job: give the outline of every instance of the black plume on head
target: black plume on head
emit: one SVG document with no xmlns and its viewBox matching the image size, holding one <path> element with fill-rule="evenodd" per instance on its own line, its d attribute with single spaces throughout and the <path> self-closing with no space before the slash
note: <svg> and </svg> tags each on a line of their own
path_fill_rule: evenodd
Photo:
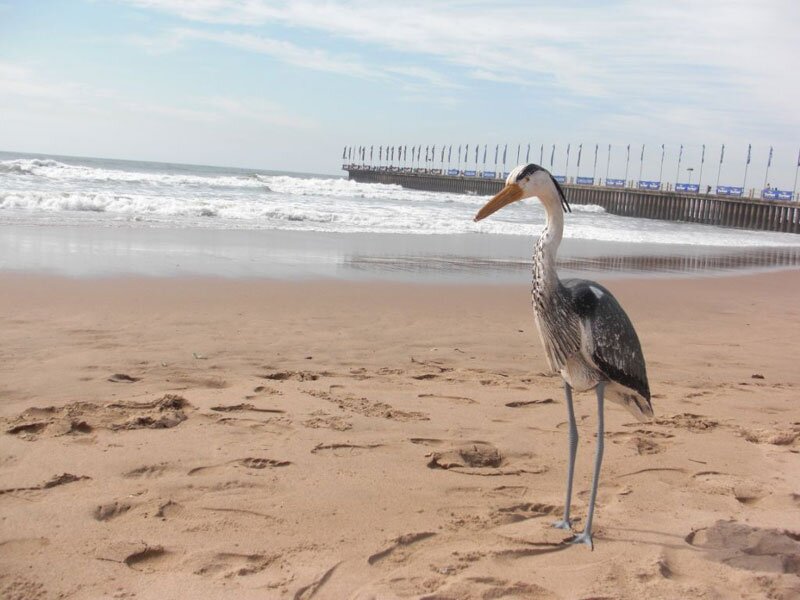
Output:
<svg viewBox="0 0 800 600">
<path fill-rule="evenodd" d="M 516 179 L 518 181 L 539 171 L 544 171 L 548 175 L 555 186 L 558 192 L 564 212 L 571 212 L 571 208 L 567 200 L 563 189 L 558 182 L 549 171 L 538 165 L 532 163 L 527 165 L 521 170 Z"/>
</svg>

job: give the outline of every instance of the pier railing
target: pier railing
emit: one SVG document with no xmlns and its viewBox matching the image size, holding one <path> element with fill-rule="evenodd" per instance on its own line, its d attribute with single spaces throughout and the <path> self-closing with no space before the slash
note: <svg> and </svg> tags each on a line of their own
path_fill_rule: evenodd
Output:
<svg viewBox="0 0 800 600">
<path fill-rule="evenodd" d="M 570 204 L 599 205 L 611 214 L 635 217 L 716 225 L 725 227 L 794 233 L 800 233 L 800 206 L 797 202 L 767 201 L 748 198 L 730 198 L 713 195 L 641 190 L 629 188 L 615 188 L 596 186 L 568 184 L 563 184 Z M 348 165 L 343 168 L 348 171 L 350 180 L 368 183 L 396 184 L 411 189 L 482 195 L 492 195 L 501 189 L 504 184 L 503 180 L 432 173 L 424 173 L 407 170 L 386 170 Z"/>
</svg>

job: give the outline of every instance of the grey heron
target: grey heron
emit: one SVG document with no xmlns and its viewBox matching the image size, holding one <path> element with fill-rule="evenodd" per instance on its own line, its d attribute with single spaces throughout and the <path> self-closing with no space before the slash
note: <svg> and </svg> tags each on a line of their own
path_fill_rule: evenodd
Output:
<svg viewBox="0 0 800 600">
<path fill-rule="evenodd" d="M 646 366 L 640 343 L 632 323 L 614 296 L 603 286 L 593 281 L 578 279 L 559 280 L 555 266 L 556 255 L 563 235 L 564 213 L 571 210 L 561 186 L 547 170 L 536 164 L 519 165 L 510 172 L 504 188 L 479 210 L 474 221 L 483 219 L 508 204 L 528 197 L 537 197 L 545 208 L 546 224 L 535 246 L 533 257 L 532 303 L 535 320 L 550 368 L 561 375 L 564 385 L 569 423 L 569 458 L 563 519 L 554 523 L 555 527 L 571 531 L 570 512 L 574 466 L 578 437 L 573 405 L 572 393 L 596 389 L 598 420 L 597 443 L 593 477 L 587 517 L 583 531 L 572 538 L 570 543 L 584 543 L 593 549 L 592 528 L 595 504 L 604 447 L 604 399 L 621 404 L 640 420 L 645 421 L 653 416 Z"/>
</svg>

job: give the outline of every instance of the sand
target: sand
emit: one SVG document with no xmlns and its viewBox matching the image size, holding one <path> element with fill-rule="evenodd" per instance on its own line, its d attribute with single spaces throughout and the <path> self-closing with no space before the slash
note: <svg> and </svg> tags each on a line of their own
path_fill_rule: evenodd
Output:
<svg viewBox="0 0 800 600">
<path fill-rule="evenodd" d="M 299 598 L 787 598 L 800 596 L 800 272 L 714 279 L 604 281 L 626 307 L 638 329 L 648 363 L 656 420 L 642 425 L 613 404 L 607 411 L 606 452 L 595 520 L 595 550 L 563 544 L 564 532 L 548 527 L 562 511 L 567 453 L 566 412 L 559 378 L 549 375 L 532 319 L 527 288 L 517 285 L 414 285 L 328 281 L 290 283 L 212 279 L 75 279 L 3 275 L 0 279 L 0 584 L 1 598 Z M 576 398 L 580 432 L 573 515 L 585 518 L 596 425 L 594 397 L 587 393 Z"/>
</svg>

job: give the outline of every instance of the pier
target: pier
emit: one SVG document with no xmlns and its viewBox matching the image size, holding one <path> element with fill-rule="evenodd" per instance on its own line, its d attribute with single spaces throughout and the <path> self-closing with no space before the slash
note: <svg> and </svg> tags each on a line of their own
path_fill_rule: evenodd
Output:
<svg viewBox="0 0 800 600">
<path fill-rule="evenodd" d="M 573 183 L 562 183 L 569 202 L 575 204 L 601 206 L 607 212 L 615 215 L 705 224 L 744 229 L 793 233 L 800 233 L 800 206 L 797 202 L 769 201 L 746 198 L 731 198 L 707 194 L 696 194 L 668 191 L 651 191 L 628 188 L 614 188 L 595 185 L 577 185 Z M 447 175 L 408 169 L 402 170 L 344 165 L 343 169 L 347 171 L 351 180 L 367 183 L 395 184 L 411 189 L 482 195 L 493 195 L 503 187 L 505 181 L 494 178 L 489 179 L 476 176 Z"/>
</svg>

